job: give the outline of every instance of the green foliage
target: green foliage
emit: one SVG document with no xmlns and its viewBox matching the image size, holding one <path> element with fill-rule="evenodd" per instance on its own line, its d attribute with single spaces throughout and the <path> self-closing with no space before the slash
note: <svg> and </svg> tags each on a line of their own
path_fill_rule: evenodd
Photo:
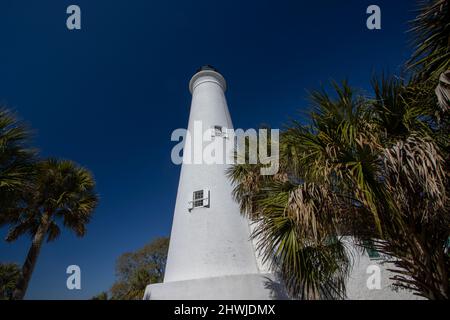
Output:
<svg viewBox="0 0 450 320">
<path fill-rule="evenodd" d="M 20 275 L 20 269 L 18 265 L 13 263 L 0 263 L 0 300 L 11 300 L 16 285 Z"/>
<path fill-rule="evenodd" d="M 97 295 L 92 297 L 91 300 L 108 300 L 108 293 L 106 292 L 102 292 Z"/>
<path fill-rule="evenodd" d="M 143 298 L 144 293 L 146 286 L 152 283 L 157 283 L 163 281 L 169 242 L 168 238 L 163 237 L 155 239 L 137 251 L 124 253 L 117 259 L 116 266 L 116 275 L 118 279 L 111 288 L 111 299 L 118 300 L 139 300 Z"/>
<path fill-rule="evenodd" d="M 310 124 L 306 125 L 293 121 L 280 136 L 280 171 L 275 176 L 260 176 L 260 165 L 239 164 L 231 168 L 228 173 L 235 186 L 233 195 L 239 201 L 242 212 L 256 222 L 255 237 L 264 256 L 283 277 L 292 296 L 311 299 L 345 298 L 345 284 L 351 265 L 343 237 L 350 237 L 362 246 L 369 241 L 378 251 L 392 257 L 394 267 L 396 286 L 409 289 L 421 296 L 431 299 L 449 299 L 450 258 L 444 250 L 450 231 L 449 201 L 450 189 L 450 131 L 448 96 L 450 95 L 448 75 L 443 72 L 449 68 L 449 5 L 447 0 L 425 1 L 417 18 L 413 23 L 418 47 L 408 66 L 416 70 L 409 82 L 386 76 L 373 78 L 373 97 L 362 96 L 346 82 L 332 83 L 333 93 L 322 90 L 311 92 Z"/>
<path fill-rule="evenodd" d="M 93 211 L 98 203 L 98 198 L 95 192 L 95 182 L 90 172 L 70 161 L 65 160 L 47 159 L 36 164 L 34 177 L 20 195 L 21 205 L 10 211 L 9 216 L 10 229 L 6 238 L 7 241 L 14 241 L 23 234 L 29 234 L 32 238 L 32 243 L 23 267 L 23 272 L 14 294 L 14 299 L 23 299 L 36 263 L 42 245 L 45 239 L 49 242 L 55 240 L 60 234 L 60 220 L 66 228 L 71 230 L 78 236 L 84 236 L 86 232 L 86 226 L 89 222 Z"/>
<path fill-rule="evenodd" d="M 258 223 L 254 235 L 267 261 L 271 261 L 283 276 L 292 295 L 302 298 L 342 298 L 345 294 L 345 282 L 350 266 L 342 236 L 351 236 L 361 243 L 368 240 L 373 241 L 378 250 L 396 259 L 397 285 L 413 290 L 418 294 L 433 299 L 448 298 L 448 259 L 443 253 L 443 245 L 449 236 L 448 197 L 448 155 L 438 145 L 449 137 L 442 137 L 442 124 L 436 117 L 437 103 L 432 91 L 426 95 L 415 83 L 405 84 L 395 79 L 382 78 L 374 81 L 374 99 L 359 95 L 345 82 L 333 85 L 335 91 L 332 96 L 322 90 L 311 93 L 313 110 L 310 115 L 311 124 L 307 126 L 294 122 L 282 133 L 280 144 L 280 172 L 272 177 L 260 177 L 258 165 L 236 165 L 228 172 L 235 185 L 234 195 L 241 204 L 242 211 Z"/>
<path fill-rule="evenodd" d="M 17 205 L 19 199 L 18 195 L 27 185 L 33 174 L 34 152 L 28 146 L 30 134 L 25 125 L 21 122 L 9 111 L 0 107 L 0 225 L 8 223 L 9 217 L 9 210 Z"/>
<path fill-rule="evenodd" d="M 45 236 L 48 242 L 54 240 L 60 235 L 60 226 L 57 221 L 62 220 L 63 225 L 72 230 L 79 236 L 83 236 L 86 231 L 86 226 L 97 203 L 98 199 L 94 191 L 95 183 L 90 172 L 70 161 L 51 159 L 38 162 L 36 152 L 28 147 L 30 134 L 25 125 L 19 121 L 11 112 L 1 108 L 0 113 L 0 226 L 9 224 L 10 228 L 6 241 L 14 241 L 23 234 L 28 233 L 33 240 L 15 290 L 14 299 L 22 299 L 25 293 Z"/>
<path fill-rule="evenodd" d="M 48 242 L 55 240 L 60 235 L 60 226 L 57 222 L 60 218 L 64 226 L 71 230 L 78 236 L 84 236 L 86 229 L 86 225 L 90 222 L 91 215 L 98 202 L 98 198 L 95 192 L 95 181 L 90 172 L 71 161 L 65 160 L 48 159 L 40 162 L 36 166 L 36 174 L 32 182 L 21 196 L 22 203 L 23 205 L 15 210 L 15 215 L 11 220 L 12 226 L 6 238 L 7 241 L 14 241 L 23 234 L 27 233 L 34 236 L 42 222 L 43 216 L 48 215 L 49 221 L 45 231 Z"/>
<path fill-rule="evenodd" d="M 412 27 L 410 31 L 414 36 L 414 41 L 415 51 L 407 65 L 411 69 L 415 69 L 417 77 L 423 80 L 431 78 L 437 80 L 442 73 L 450 69 L 450 4 L 448 0 L 420 0 L 417 12 L 417 16 L 412 22 Z"/>
</svg>

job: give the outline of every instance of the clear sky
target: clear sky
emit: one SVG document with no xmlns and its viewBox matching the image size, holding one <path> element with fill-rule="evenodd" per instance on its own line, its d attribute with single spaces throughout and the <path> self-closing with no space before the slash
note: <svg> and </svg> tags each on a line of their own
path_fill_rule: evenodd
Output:
<svg viewBox="0 0 450 320">
<path fill-rule="evenodd" d="M 171 163 L 170 152 L 175 143 L 170 141 L 171 131 L 187 126 L 190 100 L 188 81 L 197 68 L 205 63 L 215 65 L 226 78 L 229 86 L 227 97 L 235 128 L 255 128 L 264 123 L 277 128 L 308 107 L 307 90 L 315 89 L 330 79 L 348 79 L 352 85 L 368 90 L 370 78 L 374 71 L 398 72 L 412 49 L 408 47 L 407 22 L 412 16 L 414 0 L 386 0 L 242 1 L 106 0 L 37 1 L 1 0 L 0 5 L 0 102 L 15 110 L 34 130 L 34 142 L 43 155 L 71 159 L 90 169 L 95 175 L 100 202 L 84 239 L 65 231 L 57 241 L 44 245 L 26 297 L 32 299 L 86 299 L 108 288 L 113 284 L 115 259 L 122 253 L 139 248 L 156 236 L 169 235 L 180 168 Z M 31 240 L 25 236 L 11 245 L 0 240 L 0 261 L 23 263 Z M 80 5 L 82 13 L 82 30 L 70 32 L 66 27 L 66 7 L 71 4 Z M 382 30 L 371 31 L 366 28 L 366 7 L 371 4 L 380 5 L 382 13 Z M 71 264 L 80 265 L 82 273 L 82 289 L 70 291 L 66 288 L 66 267 Z M 2 228 L 0 235 L 4 239 L 7 230 Z"/>
</svg>

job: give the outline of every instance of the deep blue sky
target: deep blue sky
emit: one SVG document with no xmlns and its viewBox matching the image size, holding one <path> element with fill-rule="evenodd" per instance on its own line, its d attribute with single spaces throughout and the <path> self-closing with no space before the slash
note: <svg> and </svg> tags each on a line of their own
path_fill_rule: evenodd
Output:
<svg viewBox="0 0 450 320">
<path fill-rule="evenodd" d="M 187 124 L 190 100 L 188 81 L 196 69 L 203 64 L 213 64 L 224 74 L 229 86 L 227 97 L 235 128 L 258 127 L 262 122 L 277 128 L 308 106 L 306 91 L 317 88 L 327 80 L 348 78 L 353 85 L 368 90 L 371 73 L 386 71 L 397 73 L 410 52 L 405 31 L 415 5 L 413 0 L 294 1 L 214 1 L 210 0 L 194 1 L 109 1 L 103 0 L 39 1 L 1 0 L 0 5 L 0 102 L 15 110 L 35 131 L 34 142 L 44 155 L 71 159 L 90 169 L 95 175 L 101 200 L 85 237 L 80 239 L 65 231 L 57 241 L 44 245 L 26 297 L 34 299 L 84 299 L 109 288 L 113 284 L 115 259 L 122 253 L 139 248 L 156 236 L 169 235 L 180 168 L 170 162 L 170 152 L 175 143 L 170 141 L 170 132 Z M 0 241 L 0 261 L 23 262 L 31 240 L 26 236 L 11 245 Z M 68 31 L 65 25 L 66 7 L 77 3 L 82 9 L 82 31 Z M 382 31 L 369 31 L 366 27 L 366 7 L 377 3 L 382 9 Z M 71 264 L 80 265 L 82 272 L 82 291 L 66 290 L 66 267 Z M 7 233 L 3 227 L 0 231 L 2 239 Z"/>
</svg>

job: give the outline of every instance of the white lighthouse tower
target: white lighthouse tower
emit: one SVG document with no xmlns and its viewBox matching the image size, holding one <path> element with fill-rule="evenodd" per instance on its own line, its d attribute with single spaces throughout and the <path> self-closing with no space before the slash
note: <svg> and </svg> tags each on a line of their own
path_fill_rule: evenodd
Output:
<svg viewBox="0 0 450 320">
<path fill-rule="evenodd" d="M 284 297 L 273 275 L 264 270 L 256 257 L 254 245 L 250 237 L 249 221 L 240 214 L 239 207 L 232 197 L 232 186 L 226 175 L 227 164 L 223 163 L 208 164 L 201 160 L 206 142 L 194 145 L 187 138 L 185 145 L 177 195 L 164 282 L 147 286 L 144 299 L 275 299 Z M 192 95 L 188 131 L 191 138 L 206 133 L 212 139 L 229 139 L 227 132 L 233 127 L 225 96 L 226 82 L 223 76 L 211 66 L 204 66 L 190 79 L 189 88 Z"/>
</svg>

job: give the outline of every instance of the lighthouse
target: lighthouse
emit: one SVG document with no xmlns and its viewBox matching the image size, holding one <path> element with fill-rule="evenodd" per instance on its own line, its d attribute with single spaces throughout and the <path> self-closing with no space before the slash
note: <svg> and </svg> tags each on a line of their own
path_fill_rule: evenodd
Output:
<svg viewBox="0 0 450 320">
<path fill-rule="evenodd" d="M 232 156 L 224 151 L 222 161 L 208 163 L 203 160 L 203 152 L 207 143 L 220 142 L 226 145 L 232 137 L 227 133 L 234 128 L 232 122 L 225 95 L 227 88 L 226 80 L 214 67 L 204 66 L 195 73 L 189 83 L 189 89 L 192 95 L 189 120 L 183 152 L 183 158 L 175 206 L 165 275 L 163 283 L 148 285 L 143 299 L 159 300 L 166 299 L 186 299 L 190 300 L 211 299 L 277 299 L 283 297 L 283 290 L 273 274 L 265 268 L 258 257 L 251 236 L 251 226 L 248 220 L 240 214 L 239 206 L 232 197 L 233 186 L 225 174 L 229 165 L 225 158 Z M 199 135 L 208 138 L 207 142 L 194 140 L 191 138 Z"/>
</svg>

